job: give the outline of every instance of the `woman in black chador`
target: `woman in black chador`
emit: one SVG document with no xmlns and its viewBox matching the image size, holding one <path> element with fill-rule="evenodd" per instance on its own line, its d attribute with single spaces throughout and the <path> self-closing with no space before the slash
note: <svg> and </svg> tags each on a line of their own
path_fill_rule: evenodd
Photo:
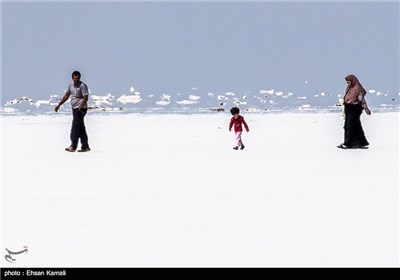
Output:
<svg viewBox="0 0 400 280">
<path fill-rule="evenodd" d="M 347 83 L 346 93 L 345 93 L 343 105 L 345 114 L 344 132 L 344 143 L 339 145 L 338 148 L 346 149 L 351 148 L 359 148 L 364 149 L 368 148 L 369 143 L 366 138 L 361 124 L 360 117 L 363 110 L 369 115 L 372 113 L 369 109 L 365 100 L 366 91 L 365 90 L 355 75 L 348 75 L 345 79 Z"/>
</svg>

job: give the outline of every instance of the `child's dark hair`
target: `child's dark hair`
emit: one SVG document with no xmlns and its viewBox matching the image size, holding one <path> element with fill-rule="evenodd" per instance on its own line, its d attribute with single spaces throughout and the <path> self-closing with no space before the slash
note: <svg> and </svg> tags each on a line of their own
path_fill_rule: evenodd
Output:
<svg viewBox="0 0 400 280">
<path fill-rule="evenodd" d="M 237 107 L 232 107 L 230 110 L 230 112 L 232 115 L 239 114 L 240 113 L 240 109 Z"/>
</svg>

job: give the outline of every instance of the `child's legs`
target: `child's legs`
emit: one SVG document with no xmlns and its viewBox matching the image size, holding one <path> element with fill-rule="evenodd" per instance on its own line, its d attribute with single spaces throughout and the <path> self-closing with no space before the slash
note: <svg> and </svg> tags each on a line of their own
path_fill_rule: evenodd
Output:
<svg viewBox="0 0 400 280">
<path fill-rule="evenodd" d="M 241 138 L 242 132 L 236 132 L 235 137 L 236 135 L 236 145 L 239 147 L 243 146 L 243 143 Z"/>
</svg>

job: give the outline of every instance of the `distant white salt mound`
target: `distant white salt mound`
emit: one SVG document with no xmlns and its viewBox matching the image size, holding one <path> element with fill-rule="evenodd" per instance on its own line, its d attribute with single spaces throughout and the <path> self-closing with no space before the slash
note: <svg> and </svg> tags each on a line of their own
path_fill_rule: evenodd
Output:
<svg viewBox="0 0 400 280">
<path fill-rule="evenodd" d="M 161 98 L 164 100 L 172 101 L 171 100 L 171 95 L 165 94 L 166 93 L 162 94 Z"/>
<path fill-rule="evenodd" d="M 201 99 L 201 97 L 199 96 L 193 95 L 189 95 L 189 100 L 193 101 L 197 101 Z"/>
<path fill-rule="evenodd" d="M 254 108 L 250 107 L 246 109 L 246 112 L 253 113 L 260 112 L 261 110 L 257 108 Z"/>
<path fill-rule="evenodd" d="M 170 101 L 162 100 L 158 101 L 156 101 L 156 105 L 163 106 L 169 105 L 170 103 Z"/>
<path fill-rule="evenodd" d="M 269 90 L 260 90 L 259 93 L 262 94 L 266 94 L 273 95 L 275 91 L 273 90 L 275 89 L 271 89 Z"/>
<path fill-rule="evenodd" d="M 53 101 L 57 101 L 61 100 L 61 99 L 58 94 L 52 94 L 54 95 L 50 95 L 50 100 Z"/>
<path fill-rule="evenodd" d="M 325 92 L 320 92 L 322 93 L 316 94 L 313 96 L 317 98 L 322 97 L 329 96 L 329 94 Z"/>
<path fill-rule="evenodd" d="M 228 100 L 228 97 L 227 97 L 223 95 L 218 95 L 217 98 L 219 100 Z"/>
<path fill-rule="evenodd" d="M 18 109 L 11 107 L 3 107 L 5 108 L 0 108 L 0 112 L 6 114 L 13 114 L 19 111 L 18 110 Z"/>
<path fill-rule="evenodd" d="M 247 102 L 243 101 L 234 101 L 233 103 L 238 106 L 241 105 L 247 105 Z"/>
<path fill-rule="evenodd" d="M 301 97 L 297 97 L 297 99 L 303 100 L 307 99 L 307 96 L 303 96 Z"/>
<path fill-rule="evenodd" d="M 218 107 L 220 108 L 210 108 L 210 111 L 219 112 L 223 112 L 226 110 L 222 107 Z"/>
<path fill-rule="evenodd" d="M 368 91 L 368 93 L 373 94 L 377 95 L 375 96 L 380 96 L 382 95 L 386 96 L 389 94 L 386 94 L 380 91 L 373 89 L 372 89 Z"/>
<path fill-rule="evenodd" d="M 5 105 L 8 106 L 17 105 L 23 103 L 30 103 L 28 104 L 33 105 L 34 103 L 32 99 L 24 96 L 18 99 L 15 99 L 7 101 Z"/>
<path fill-rule="evenodd" d="M 184 105 L 191 105 L 199 103 L 199 101 L 189 100 L 183 100 L 179 101 L 176 101 L 177 104 Z"/>
<path fill-rule="evenodd" d="M 50 105 L 50 100 L 37 100 L 33 105 L 37 106 L 35 107 L 38 108 L 42 105 Z"/>
<path fill-rule="evenodd" d="M 142 101 L 142 97 L 141 99 L 140 95 L 126 95 L 124 94 L 118 98 L 117 101 L 118 102 L 125 104 L 131 103 L 134 104 L 140 103 Z"/>
<path fill-rule="evenodd" d="M 228 92 L 224 94 L 227 96 L 233 96 L 237 95 L 233 92 Z"/>
<path fill-rule="evenodd" d="M 121 107 L 113 107 L 99 106 L 95 106 L 97 105 L 88 107 L 89 110 L 95 112 L 122 112 L 123 110 L 123 108 Z"/>
<path fill-rule="evenodd" d="M 91 95 L 91 98 L 95 104 L 97 106 L 105 104 L 106 105 L 112 105 L 112 101 L 114 98 L 114 96 L 112 94 L 108 93 L 107 94 L 102 96 L 98 95 Z"/>
<path fill-rule="evenodd" d="M 279 91 L 274 93 L 276 94 L 274 95 L 279 96 L 283 96 L 283 92 L 281 91 Z"/>
<path fill-rule="evenodd" d="M 157 101 L 156 104 L 156 105 L 163 106 L 169 105 L 171 101 L 171 95 L 170 95 L 163 93 L 161 97 L 161 100 Z"/>
<path fill-rule="evenodd" d="M 309 104 L 305 104 L 301 105 L 299 108 L 298 106 L 298 110 L 307 110 L 311 108 L 311 105 Z"/>
<path fill-rule="evenodd" d="M 233 103 L 238 106 L 241 105 L 247 105 L 247 102 L 245 101 L 240 101 L 240 99 L 238 98 L 233 98 Z"/>
</svg>

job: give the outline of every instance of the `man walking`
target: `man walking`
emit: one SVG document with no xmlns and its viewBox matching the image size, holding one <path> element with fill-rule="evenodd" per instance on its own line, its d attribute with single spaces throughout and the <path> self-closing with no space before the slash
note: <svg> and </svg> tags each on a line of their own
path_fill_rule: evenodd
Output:
<svg viewBox="0 0 400 280">
<path fill-rule="evenodd" d="M 60 106 L 66 102 L 70 98 L 71 105 L 72 109 L 73 118 L 70 136 L 71 141 L 71 145 L 64 150 L 71 152 L 75 152 L 77 149 L 79 138 L 81 142 L 81 149 L 77 152 L 86 152 L 90 151 L 87 134 L 84 122 L 84 118 L 87 112 L 87 103 L 89 95 L 88 88 L 86 84 L 81 81 L 81 73 L 78 71 L 74 71 L 72 74 L 73 83 L 69 85 L 69 86 L 65 94 L 59 103 L 55 108 L 55 111 L 58 112 Z"/>
</svg>

